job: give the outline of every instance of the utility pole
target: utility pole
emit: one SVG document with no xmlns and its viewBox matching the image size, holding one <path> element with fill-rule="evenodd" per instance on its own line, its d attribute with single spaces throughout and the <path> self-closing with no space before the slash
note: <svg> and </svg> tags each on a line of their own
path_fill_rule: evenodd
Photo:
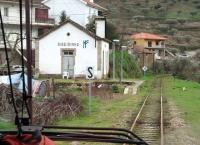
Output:
<svg viewBox="0 0 200 145">
<path fill-rule="evenodd" d="M 143 50 L 143 66 L 142 67 L 146 66 L 145 65 L 145 59 L 144 52 L 144 48 Z M 143 75 L 144 77 L 145 73 L 143 70 Z"/>
<path fill-rule="evenodd" d="M 113 47 L 113 80 L 115 80 L 115 43 L 114 42 L 112 43 Z"/>
<path fill-rule="evenodd" d="M 123 66 L 124 56 L 123 51 L 128 47 L 126 46 L 121 46 L 121 63 L 120 76 L 120 84 L 122 82 L 123 78 Z"/>
<path fill-rule="evenodd" d="M 30 114 L 31 124 L 32 122 L 32 66 L 31 68 L 32 64 L 32 53 L 31 38 L 31 34 L 30 17 L 30 4 L 31 0 L 25 0 L 25 11 L 26 23 L 25 28 L 26 26 L 26 42 L 27 58 L 27 80 L 28 88 L 27 97 L 28 103 Z"/>
<path fill-rule="evenodd" d="M 115 61 L 116 55 L 115 56 L 116 52 L 116 43 L 120 41 L 118 39 L 114 39 L 112 44 L 113 46 L 113 80 L 115 80 L 115 67 L 116 69 L 115 65 Z"/>
<path fill-rule="evenodd" d="M 121 46 L 121 57 L 120 70 L 120 84 L 122 82 L 123 72 L 123 63 L 122 65 L 123 61 L 123 51 Z"/>
</svg>

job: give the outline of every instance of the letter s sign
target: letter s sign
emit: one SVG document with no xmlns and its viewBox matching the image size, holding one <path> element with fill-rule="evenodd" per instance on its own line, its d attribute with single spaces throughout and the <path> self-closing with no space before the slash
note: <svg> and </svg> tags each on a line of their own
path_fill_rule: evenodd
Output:
<svg viewBox="0 0 200 145">
<path fill-rule="evenodd" d="M 94 68 L 90 66 L 91 67 L 87 67 L 86 72 L 86 79 L 94 79 Z"/>
</svg>

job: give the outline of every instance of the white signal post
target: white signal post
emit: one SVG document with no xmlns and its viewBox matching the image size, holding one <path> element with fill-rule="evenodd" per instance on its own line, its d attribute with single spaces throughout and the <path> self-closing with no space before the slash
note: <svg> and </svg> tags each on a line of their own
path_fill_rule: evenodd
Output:
<svg viewBox="0 0 200 145">
<path fill-rule="evenodd" d="M 144 75 L 145 77 L 145 73 L 148 69 L 147 66 L 143 66 L 142 71 L 143 69 Z"/>
<path fill-rule="evenodd" d="M 120 74 L 120 84 L 122 82 L 123 78 L 123 63 L 124 59 L 123 61 L 124 57 L 123 51 L 126 50 L 127 46 L 121 46 L 121 63 L 120 67 L 121 65 Z"/>
<path fill-rule="evenodd" d="M 115 59 L 116 57 L 115 58 L 116 47 L 116 43 L 119 43 L 121 41 L 117 39 L 114 39 L 113 42 L 113 80 L 115 80 Z"/>
<path fill-rule="evenodd" d="M 90 116 L 91 113 L 91 109 L 92 97 L 91 99 L 92 95 L 92 84 L 91 80 L 95 79 L 94 78 L 94 67 L 89 66 L 89 67 L 86 68 L 86 79 L 89 80 L 88 83 L 88 90 L 89 102 L 88 103 L 89 109 L 88 112 Z"/>
</svg>

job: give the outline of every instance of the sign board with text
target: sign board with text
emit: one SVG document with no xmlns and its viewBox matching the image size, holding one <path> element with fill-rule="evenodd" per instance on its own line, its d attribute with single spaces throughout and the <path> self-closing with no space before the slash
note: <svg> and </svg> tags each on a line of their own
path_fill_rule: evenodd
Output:
<svg viewBox="0 0 200 145">
<path fill-rule="evenodd" d="M 94 79 L 94 67 L 89 66 L 89 67 L 86 68 L 86 79 L 90 80 L 93 79 Z"/>
<path fill-rule="evenodd" d="M 145 72 L 148 70 L 147 66 L 143 66 L 142 70 Z"/>
</svg>

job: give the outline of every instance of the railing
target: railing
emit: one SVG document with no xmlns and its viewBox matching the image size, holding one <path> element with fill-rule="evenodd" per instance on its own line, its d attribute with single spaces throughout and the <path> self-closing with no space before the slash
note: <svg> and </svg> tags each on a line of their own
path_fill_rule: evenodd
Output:
<svg viewBox="0 0 200 145">
<path fill-rule="evenodd" d="M 55 20 L 50 18 L 44 19 L 39 18 L 35 18 L 34 20 L 34 17 L 32 23 L 43 24 L 55 24 Z M 20 20 L 19 17 L 11 17 L 13 16 L 5 17 L 4 15 L 3 20 L 5 24 L 19 24 Z M 24 24 L 25 22 L 25 18 L 23 16 L 22 20 Z"/>
<path fill-rule="evenodd" d="M 144 48 L 150 48 L 148 49 L 153 48 L 159 48 L 157 49 L 161 48 L 159 49 L 165 48 L 165 45 L 158 45 L 154 46 L 150 46 L 152 47 L 147 46 Z"/>
<path fill-rule="evenodd" d="M 36 18 L 35 21 L 35 23 L 44 23 L 51 24 L 55 24 L 55 20 L 50 18 L 45 19 L 43 18 Z"/>
</svg>

